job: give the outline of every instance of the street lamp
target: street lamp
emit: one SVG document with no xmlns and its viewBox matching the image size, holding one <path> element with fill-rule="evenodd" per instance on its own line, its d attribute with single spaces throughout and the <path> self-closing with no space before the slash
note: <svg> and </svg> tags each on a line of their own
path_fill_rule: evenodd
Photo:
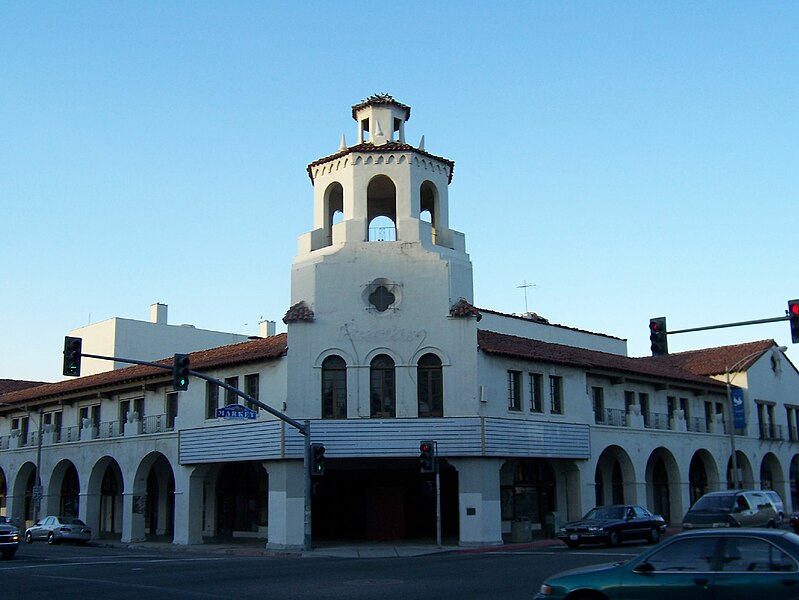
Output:
<svg viewBox="0 0 799 600">
<path fill-rule="evenodd" d="M 735 370 L 742 365 L 748 360 L 755 356 L 763 354 L 762 349 L 747 355 L 725 369 L 726 377 L 726 390 L 730 413 L 729 426 L 729 433 L 732 456 L 732 481 L 734 490 L 740 488 L 738 477 L 738 464 L 737 453 L 735 443 L 735 434 L 734 411 L 731 384 L 732 380 L 739 372 Z M 772 348 L 772 352 L 776 350 L 784 353 L 787 349 L 786 345 Z"/>
</svg>

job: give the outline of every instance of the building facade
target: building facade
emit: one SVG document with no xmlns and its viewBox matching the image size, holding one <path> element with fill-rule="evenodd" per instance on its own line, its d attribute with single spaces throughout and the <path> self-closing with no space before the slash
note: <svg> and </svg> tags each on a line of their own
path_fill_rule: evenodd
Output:
<svg viewBox="0 0 799 600">
<path fill-rule="evenodd" d="M 312 441 L 326 446 L 327 469 L 313 484 L 313 540 L 436 540 L 436 502 L 431 477 L 419 471 L 419 441 L 437 442 L 444 540 L 469 546 L 524 539 L 533 532 L 581 515 L 594 505 L 623 501 L 643 504 L 677 525 L 690 504 L 702 493 L 732 486 L 732 446 L 736 448 L 738 479 L 746 487 L 777 489 L 788 507 L 799 507 L 799 374 L 773 341 L 651 358 L 628 358 L 625 340 L 549 323 L 536 315 L 512 316 L 474 307 L 471 264 L 463 234 L 450 227 L 448 189 L 455 163 L 404 141 L 410 108 L 387 96 L 374 96 L 352 108 L 359 141 L 307 166 L 313 189 L 313 229 L 300 237 L 292 271 L 291 305 L 284 318 L 288 333 L 190 353 L 191 369 L 240 389 L 299 421 L 309 421 Z M 170 370 L 140 365 L 0 395 L 0 512 L 21 522 L 52 513 L 78 514 L 101 535 L 131 541 L 156 537 L 187 545 L 228 537 L 256 537 L 276 549 L 301 547 L 304 541 L 303 438 L 295 429 L 262 410 L 246 421 L 217 418 L 217 408 L 240 401 L 233 393 L 195 377 L 186 391 L 173 391 Z M 734 387 L 744 389 L 745 425 L 732 431 L 727 375 Z"/>
</svg>

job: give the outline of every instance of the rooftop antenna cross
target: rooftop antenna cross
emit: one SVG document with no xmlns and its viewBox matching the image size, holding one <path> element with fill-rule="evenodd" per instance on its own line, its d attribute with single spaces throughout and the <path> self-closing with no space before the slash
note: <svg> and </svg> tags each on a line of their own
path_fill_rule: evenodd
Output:
<svg viewBox="0 0 799 600">
<path fill-rule="evenodd" d="M 524 280 L 523 285 L 517 286 L 517 290 L 519 288 L 523 288 L 524 290 L 525 306 L 525 314 L 529 312 L 528 307 L 527 292 L 527 288 L 532 287 L 537 287 L 537 285 L 535 284 L 528 284 L 526 280 Z"/>
</svg>

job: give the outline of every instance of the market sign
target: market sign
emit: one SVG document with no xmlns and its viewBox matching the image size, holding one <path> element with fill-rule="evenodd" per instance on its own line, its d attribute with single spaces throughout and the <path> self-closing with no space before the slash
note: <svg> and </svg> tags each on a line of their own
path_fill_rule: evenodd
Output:
<svg viewBox="0 0 799 600">
<path fill-rule="evenodd" d="M 743 389 L 739 388 L 731 389 L 731 393 L 733 412 L 734 427 L 737 429 L 744 429 L 746 425 L 744 406 L 744 402 Z"/>
<path fill-rule="evenodd" d="M 233 419 L 256 419 L 257 415 L 257 412 L 240 404 L 230 404 L 221 408 L 217 408 L 216 415 L 218 418 Z"/>
</svg>

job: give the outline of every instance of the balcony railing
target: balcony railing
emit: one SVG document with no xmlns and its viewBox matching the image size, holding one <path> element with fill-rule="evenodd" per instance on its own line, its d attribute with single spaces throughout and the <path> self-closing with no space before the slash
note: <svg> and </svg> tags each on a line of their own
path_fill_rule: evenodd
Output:
<svg viewBox="0 0 799 600">
<path fill-rule="evenodd" d="M 160 414 L 158 415 L 153 415 L 145 416 L 142 422 L 142 434 L 160 433 L 168 430 L 167 427 L 167 414 Z"/>
<path fill-rule="evenodd" d="M 606 416 L 605 424 L 615 426 L 627 426 L 627 414 L 625 410 L 621 409 L 605 409 Z"/>
<path fill-rule="evenodd" d="M 368 231 L 368 240 L 377 242 L 382 241 L 396 241 L 396 228 L 392 226 L 386 226 L 384 227 L 370 227 Z"/>
<path fill-rule="evenodd" d="M 783 430 L 782 426 L 774 423 L 760 423 L 759 431 L 761 440 L 783 440 Z"/>
<path fill-rule="evenodd" d="M 650 413 L 646 419 L 645 417 L 645 427 L 653 429 L 669 429 L 669 418 L 668 414 L 664 413 Z"/>
</svg>

